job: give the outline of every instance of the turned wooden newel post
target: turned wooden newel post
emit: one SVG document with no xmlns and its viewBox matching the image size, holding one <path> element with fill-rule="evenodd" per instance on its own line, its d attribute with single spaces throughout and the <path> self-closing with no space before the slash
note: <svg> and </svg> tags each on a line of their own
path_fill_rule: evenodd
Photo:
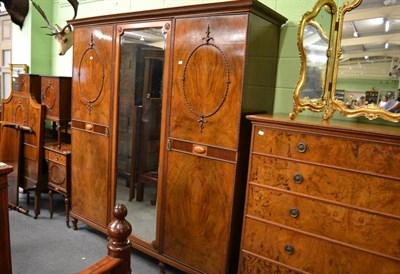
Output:
<svg viewBox="0 0 400 274">
<path fill-rule="evenodd" d="M 123 260 L 123 263 L 120 268 L 120 273 L 131 273 L 130 259 L 131 257 L 131 250 L 130 241 L 128 237 L 131 233 L 132 229 L 131 225 L 128 221 L 124 220 L 127 215 L 127 208 L 123 204 L 119 204 L 114 207 L 113 214 L 115 218 L 108 226 L 107 230 L 109 237 L 107 248 L 108 246 L 108 255 L 115 258 L 119 258 Z"/>
</svg>

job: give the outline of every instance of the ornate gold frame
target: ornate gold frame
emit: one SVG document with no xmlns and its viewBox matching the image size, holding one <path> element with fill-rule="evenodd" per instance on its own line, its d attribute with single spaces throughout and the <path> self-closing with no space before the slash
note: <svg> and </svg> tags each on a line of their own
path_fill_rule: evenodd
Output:
<svg viewBox="0 0 400 274">
<path fill-rule="evenodd" d="M 327 92 L 330 83 L 330 79 L 332 58 L 330 58 L 332 53 L 332 47 L 334 39 L 336 16 L 337 9 L 336 4 L 333 0 L 319 0 L 314 6 L 312 10 L 305 13 L 302 18 L 298 30 L 298 49 L 301 60 L 300 76 L 293 93 L 293 111 L 289 114 L 290 119 L 294 119 L 297 115 L 299 113 L 307 109 L 316 112 L 320 112 L 324 110 L 328 104 L 327 97 L 328 96 Z M 303 44 L 304 36 L 304 30 L 307 23 L 317 28 L 322 37 L 328 41 L 327 58 L 327 64 L 324 72 L 325 78 L 322 97 L 321 99 L 299 99 L 300 92 L 303 88 L 305 84 L 307 72 L 307 62 L 306 51 Z M 331 24 L 330 33 L 328 38 L 320 24 L 313 19 L 315 18 L 323 7 L 331 16 Z"/>
<path fill-rule="evenodd" d="M 323 117 L 324 121 L 330 119 L 333 115 L 336 110 L 342 115 L 349 117 L 356 117 L 363 116 L 370 120 L 381 118 L 393 122 L 400 122 L 400 114 L 396 113 L 392 113 L 381 109 L 377 107 L 370 107 L 366 106 L 355 109 L 347 109 L 345 105 L 342 101 L 335 99 L 336 82 L 338 74 L 338 69 L 339 59 L 342 53 L 341 51 L 342 29 L 343 29 L 344 17 L 346 13 L 356 8 L 361 4 L 363 0 L 355 0 L 350 3 L 348 2 L 344 3 L 342 7 L 340 7 L 338 14 L 338 23 L 337 36 L 335 48 L 334 60 L 331 89 L 328 91 L 330 95 L 328 107 Z"/>
</svg>

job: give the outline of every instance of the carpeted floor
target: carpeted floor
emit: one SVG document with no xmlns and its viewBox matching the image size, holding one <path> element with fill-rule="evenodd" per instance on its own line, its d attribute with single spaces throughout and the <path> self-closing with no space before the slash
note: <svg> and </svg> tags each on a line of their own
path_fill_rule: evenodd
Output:
<svg viewBox="0 0 400 274">
<path fill-rule="evenodd" d="M 14 274 L 53 274 L 76 273 L 86 268 L 95 263 L 107 255 L 107 236 L 80 222 L 78 224 L 79 229 L 75 231 L 66 226 L 65 219 L 64 198 L 60 195 L 54 194 L 54 210 L 53 219 L 49 219 L 48 204 L 48 195 L 42 193 L 42 198 L 41 213 L 35 221 L 32 216 L 28 216 L 14 211 L 9 211 L 10 219 L 10 230 L 12 261 L 12 269 Z M 137 274 L 146 274 L 159 273 L 158 261 L 146 255 L 135 250 L 132 250 L 131 263 L 132 273 Z M 21 195 L 20 204 L 24 208 L 28 207 L 30 212 L 33 212 L 33 198 L 31 198 L 31 204 L 27 206 L 25 195 Z M 171 267 L 167 267 L 167 273 L 183 273 Z"/>
</svg>

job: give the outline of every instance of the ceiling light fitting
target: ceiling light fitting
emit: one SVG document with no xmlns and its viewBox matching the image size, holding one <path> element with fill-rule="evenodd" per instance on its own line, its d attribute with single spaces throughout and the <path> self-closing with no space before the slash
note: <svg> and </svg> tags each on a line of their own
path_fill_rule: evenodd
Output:
<svg viewBox="0 0 400 274">
<path fill-rule="evenodd" d="M 385 32 L 388 32 L 390 29 L 390 24 L 389 19 L 386 19 L 385 22 Z"/>
</svg>

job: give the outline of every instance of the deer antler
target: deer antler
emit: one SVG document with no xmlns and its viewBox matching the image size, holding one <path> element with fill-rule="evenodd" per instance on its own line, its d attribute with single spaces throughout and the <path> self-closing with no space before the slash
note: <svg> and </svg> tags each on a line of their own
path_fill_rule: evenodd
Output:
<svg viewBox="0 0 400 274">
<path fill-rule="evenodd" d="M 45 28 L 47 28 L 53 31 L 52 35 L 54 35 L 59 31 L 55 26 L 51 25 L 45 13 L 41 8 L 40 5 L 35 2 L 36 1 L 31 0 L 31 1 L 33 5 L 36 9 L 39 12 L 46 22 L 46 26 L 42 27 Z"/>
<path fill-rule="evenodd" d="M 41 8 L 39 4 L 38 4 L 33 0 L 31 0 L 31 1 L 33 5 L 36 9 L 39 12 L 46 22 L 46 26 L 42 27 L 52 30 L 52 33 L 48 35 L 55 36 L 53 35 L 61 34 L 65 32 L 66 28 L 69 28 L 71 31 L 71 28 L 70 24 L 68 24 L 62 28 L 57 25 L 51 25 L 45 13 Z M 77 15 L 78 8 L 79 2 L 76 0 L 68 0 L 68 1 L 72 6 L 74 10 L 74 15 L 72 19 L 71 20 L 75 19 Z"/>
<path fill-rule="evenodd" d="M 69 48 L 73 45 L 73 30 L 70 24 L 65 25 L 62 29 L 58 24 L 51 25 L 45 13 L 37 3 L 33 0 L 31 0 L 34 7 L 41 15 L 45 19 L 46 25 L 42 28 L 47 28 L 51 30 L 50 36 L 54 36 L 58 43 L 58 55 L 64 55 Z M 78 6 L 78 0 L 68 0 L 74 9 L 74 15 L 72 20 L 76 18 Z"/>
</svg>

